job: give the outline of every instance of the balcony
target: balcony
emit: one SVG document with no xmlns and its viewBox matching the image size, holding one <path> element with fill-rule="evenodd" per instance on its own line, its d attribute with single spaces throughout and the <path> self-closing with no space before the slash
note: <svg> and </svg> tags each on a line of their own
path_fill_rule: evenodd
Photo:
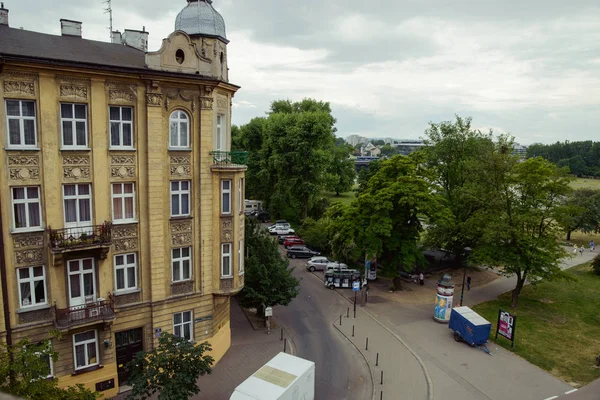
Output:
<svg viewBox="0 0 600 400">
<path fill-rule="evenodd" d="M 248 152 L 242 151 L 211 151 L 210 154 L 213 158 L 213 163 L 211 167 L 212 170 L 246 170 L 246 167 L 248 159 Z"/>
<path fill-rule="evenodd" d="M 74 327 L 98 323 L 100 322 L 109 323 L 113 321 L 115 317 L 114 306 L 114 300 L 111 294 L 108 300 L 99 297 L 96 301 L 90 301 L 84 305 L 76 306 L 60 309 L 55 305 L 53 306 L 54 322 L 57 329 L 62 330 L 66 330 Z"/>
<path fill-rule="evenodd" d="M 49 235 L 49 245 L 51 252 L 62 252 L 77 249 L 85 248 L 108 247 L 112 244 L 112 222 L 106 221 L 101 225 L 96 225 L 92 226 L 57 229 L 48 229 Z"/>
</svg>

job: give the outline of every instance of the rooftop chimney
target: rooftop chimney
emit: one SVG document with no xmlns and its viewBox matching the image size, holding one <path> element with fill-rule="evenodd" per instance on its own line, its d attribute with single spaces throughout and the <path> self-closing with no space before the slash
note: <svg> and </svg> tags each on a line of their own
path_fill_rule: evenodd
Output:
<svg viewBox="0 0 600 400">
<path fill-rule="evenodd" d="M 61 25 L 61 32 L 62 36 L 71 36 L 80 37 L 82 36 L 81 31 L 81 27 L 82 23 L 81 22 L 64 19 L 60 19 Z"/>
<path fill-rule="evenodd" d="M 0 4 L 0 25 L 4 25 L 9 26 L 8 15 L 9 10 L 4 8 L 4 4 L 2 1 Z"/>
<path fill-rule="evenodd" d="M 111 34 L 111 43 L 122 44 L 122 34 L 118 30 L 116 31 L 112 31 Z"/>
<path fill-rule="evenodd" d="M 131 47 L 137 48 L 139 50 L 146 52 L 148 47 L 148 40 L 149 32 L 145 32 L 145 26 L 142 31 L 135 30 L 125 29 L 122 35 L 122 43 L 123 43 Z"/>
</svg>

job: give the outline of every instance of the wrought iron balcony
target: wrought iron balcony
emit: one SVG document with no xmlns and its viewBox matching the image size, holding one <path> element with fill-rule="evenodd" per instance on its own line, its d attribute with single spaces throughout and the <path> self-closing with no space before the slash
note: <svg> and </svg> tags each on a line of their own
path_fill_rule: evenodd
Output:
<svg viewBox="0 0 600 400">
<path fill-rule="evenodd" d="M 50 249 L 53 252 L 61 252 L 76 249 L 107 247 L 112 244 L 112 222 L 106 221 L 101 225 L 97 225 L 84 227 L 80 227 L 60 229 L 48 229 Z"/>
<path fill-rule="evenodd" d="M 242 151 L 211 151 L 210 153 L 213 157 L 213 166 L 224 168 L 245 168 L 247 164 L 248 160 L 248 152 Z"/>
<path fill-rule="evenodd" d="M 55 303 L 53 307 L 55 327 L 59 329 L 68 329 L 77 326 L 100 322 L 109 322 L 115 319 L 114 304 L 114 299 L 112 295 L 109 295 L 109 299 L 98 299 L 79 306 L 74 306 L 62 309 L 58 308 Z"/>
</svg>

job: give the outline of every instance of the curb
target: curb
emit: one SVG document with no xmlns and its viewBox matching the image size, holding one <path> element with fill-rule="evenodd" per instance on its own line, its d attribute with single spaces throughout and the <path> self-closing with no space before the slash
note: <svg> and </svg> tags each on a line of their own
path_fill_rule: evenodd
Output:
<svg viewBox="0 0 600 400">
<path fill-rule="evenodd" d="M 355 348 L 364 360 L 369 370 L 370 374 L 369 373 L 371 380 L 372 394 L 371 398 L 374 400 L 375 398 L 375 389 L 373 377 L 373 371 L 366 357 L 363 353 L 351 339 L 341 330 L 336 326 L 335 321 L 332 324 L 334 328 L 346 338 Z"/>
</svg>

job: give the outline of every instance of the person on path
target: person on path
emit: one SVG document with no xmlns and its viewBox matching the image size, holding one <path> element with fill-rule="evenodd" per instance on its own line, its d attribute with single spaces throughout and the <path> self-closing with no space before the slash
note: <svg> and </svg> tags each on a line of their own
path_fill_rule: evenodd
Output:
<svg viewBox="0 0 600 400">
<path fill-rule="evenodd" d="M 419 277 L 419 281 L 421 286 L 425 285 L 424 284 L 424 274 L 421 272 L 420 271 Z"/>
<path fill-rule="evenodd" d="M 585 248 L 584 245 L 581 245 L 579 249 L 580 254 L 582 257 Z"/>
<path fill-rule="evenodd" d="M 467 291 L 470 291 L 471 281 L 471 276 L 469 276 L 471 275 L 467 276 Z"/>
<path fill-rule="evenodd" d="M 592 253 L 595 249 L 595 244 L 594 240 L 591 240 L 590 243 L 590 250 Z"/>
<path fill-rule="evenodd" d="M 578 246 L 575 244 L 574 243 L 573 252 L 575 254 L 577 254 L 578 250 Z"/>
</svg>

